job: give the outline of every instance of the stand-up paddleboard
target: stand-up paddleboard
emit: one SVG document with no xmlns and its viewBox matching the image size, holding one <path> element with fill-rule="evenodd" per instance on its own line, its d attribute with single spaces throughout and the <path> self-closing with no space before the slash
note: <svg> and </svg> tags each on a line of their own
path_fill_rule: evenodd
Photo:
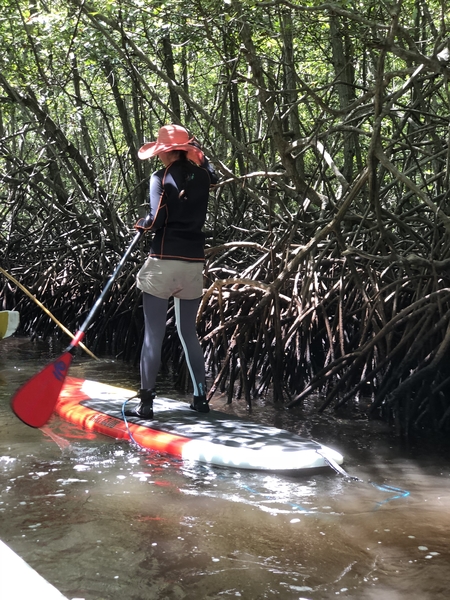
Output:
<svg viewBox="0 0 450 600">
<path fill-rule="evenodd" d="M 342 464 L 343 458 L 341 454 L 316 442 L 277 428 L 258 424 L 214 410 L 206 414 L 193 411 L 188 404 L 167 398 L 155 398 L 154 403 L 154 418 L 150 421 L 132 417 L 123 418 L 122 407 L 125 401 L 136 394 L 132 391 L 92 381 L 68 377 L 58 399 L 55 410 L 60 417 L 80 427 L 118 439 L 130 439 L 130 435 L 140 446 L 188 460 L 193 460 L 214 465 L 245 469 L 276 471 L 294 471 Z M 138 400 L 130 400 L 126 407 L 132 406 Z"/>
<path fill-rule="evenodd" d="M 0 339 L 2 339 L 11 336 L 16 330 L 18 326 L 20 321 L 20 316 L 18 311 L 12 311 L 5 310 L 0 312 Z"/>
</svg>

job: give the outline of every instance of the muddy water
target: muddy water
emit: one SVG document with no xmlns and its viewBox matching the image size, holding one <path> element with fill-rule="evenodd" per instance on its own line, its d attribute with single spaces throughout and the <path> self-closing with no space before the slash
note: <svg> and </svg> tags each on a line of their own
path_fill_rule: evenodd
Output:
<svg viewBox="0 0 450 600">
<path fill-rule="evenodd" d="M 430 448 L 422 444 L 408 449 L 400 445 L 382 424 L 312 415 L 307 408 L 290 413 L 272 407 L 267 399 L 256 405 L 252 419 L 311 436 L 341 451 L 346 457 L 345 469 L 363 481 L 349 481 L 329 470 L 295 477 L 211 468 L 137 450 L 130 444 L 86 433 L 55 418 L 41 431 L 25 426 L 10 413 L 9 400 L 14 390 L 55 356 L 56 348 L 16 338 L 0 341 L 0 538 L 70 599 L 101 600 L 207 599 L 240 598 L 255 600 L 276 598 L 323 600 L 337 597 L 357 599 L 448 599 L 450 580 L 450 458 L 446 447 Z M 79 358 L 74 361 L 70 374 L 134 388 L 139 380 L 137 370 L 117 362 Z M 245 414 L 245 409 L 237 402 L 229 410 L 220 396 L 213 400 L 214 407 Z"/>
</svg>

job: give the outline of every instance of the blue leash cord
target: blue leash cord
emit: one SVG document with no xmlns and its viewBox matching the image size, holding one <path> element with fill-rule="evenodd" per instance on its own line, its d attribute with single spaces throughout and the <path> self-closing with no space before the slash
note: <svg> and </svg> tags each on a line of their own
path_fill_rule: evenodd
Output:
<svg viewBox="0 0 450 600">
<path fill-rule="evenodd" d="M 379 485 L 373 482 L 370 482 L 375 488 L 381 491 L 393 493 L 395 495 L 383 501 L 377 503 L 376 506 L 378 508 L 387 503 L 393 500 L 409 497 L 410 492 L 393 486 L 387 485 Z"/>
<path fill-rule="evenodd" d="M 376 504 L 376 509 L 389 502 L 396 499 L 405 498 L 409 496 L 410 492 L 393 486 L 387 485 L 379 485 L 373 482 L 368 482 L 380 491 L 394 493 L 395 495 L 383 501 Z M 344 476 L 346 480 L 359 482 L 363 484 L 363 480 L 355 476 L 350 475 L 339 465 L 335 461 L 331 459 L 321 452 L 316 450 L 319 455 L 323 457 L 330 467 L 332 468 L 338 473 Z"/>
<path fill-rule="evenodd" d="M 127 432 L 130 438 L 130 441 L 136 445 L 141 449 L 146 449 L 142 445 L 138 443 L 132 434 L 128 424 L 128 422 L 125 415 L 125 410 L 126 404 L 132 399 L 136 397 L 132 397 L 127 399 L 123 402 L 121 410 L 124 422 L 126 426 Z"/>
</svg>

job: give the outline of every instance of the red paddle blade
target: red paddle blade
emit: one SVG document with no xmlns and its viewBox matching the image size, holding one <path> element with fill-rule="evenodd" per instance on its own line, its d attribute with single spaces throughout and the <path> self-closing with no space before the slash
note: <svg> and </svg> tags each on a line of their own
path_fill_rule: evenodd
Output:
<svg viewBox="0 0 450 600">
<path fill-rule="evenodd" d="M 62 388 L 69 368 L 74 356 L 69 352 L 67 352 L 48 365 L 41 371 L 35 375 L 29 380 L 16 392 L 11 401 L 11 407 L 15 414 L 26 424 L 33 427 L 41 427 L 50 419 Z"/>
</svg>

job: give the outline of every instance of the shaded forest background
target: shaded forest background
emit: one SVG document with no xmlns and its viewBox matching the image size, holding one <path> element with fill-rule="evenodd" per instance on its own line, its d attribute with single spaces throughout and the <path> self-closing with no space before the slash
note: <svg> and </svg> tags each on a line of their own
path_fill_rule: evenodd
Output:
<svg viewBox="0 0 450 600">
<path fill-rule="evenodd" d="M 450 430 L 450 220 L 449 11 L 446 1 L 350 1 L 336 3 L 218 0 L 63 0 L 1 0 L 0 25 L 0 264 L 73 332 L 80 326 L 134 235 L 133 223 L 146 212 L 148 177 L 158 163 L 136 159 L 140 144 L 154 139 L 161 124 L 182 123 L 201 143 L 221 178 L 210 200 L 204 297 L 198 317 L 198 326 L 214 390 L 247 400 L 269 391 L 275 400 L 295 407 L 313 392 L 324 398 L 319 410 L 338 408 L 363 397 L 369 401 L 369 415 L 390 420 L 401 434 Z M 133 281 L 149 247 L 146 239 L 125 268 L 85 341 L 95 353 L 137 362 L 142 338 L 141 299 Z M 0 306 L 21 311 L 21 334 L 44 336 L 59 334 L 57 326 L 7 278 L 0 276 Z M 171 312 L 163 359 L 183 376 L 183 361 Z"/>
</svg>

